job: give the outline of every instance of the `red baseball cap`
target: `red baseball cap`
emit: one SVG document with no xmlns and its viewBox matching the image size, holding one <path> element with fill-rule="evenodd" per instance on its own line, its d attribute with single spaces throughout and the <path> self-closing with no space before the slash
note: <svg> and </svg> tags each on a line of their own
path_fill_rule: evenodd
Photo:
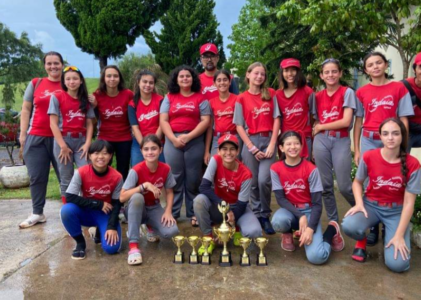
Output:
<svg viewBox="0 0 421 300">
<path fill-rule="evenodd" d="M 218 140 L 218 144 L 219 144 L 218 148 L 220 149 L 223 145 L 223 144 L 228 143 L 232 143 L 238 150 L 239 146 L 239 142 L 236 136 L 232 134 L 228 134 L 221 136 Z"/>
<path fill-rule="evenodd" d="M 419 53 L 415 56 L 414 63 L 416 65 L 420 65 L 421 63 L 421 52 Z"/>
<path fill-rule="evenodd" d="M 200 55 L 201 55 L 207 52 L 210 52 L 216 55 L 218 54 L 218 49 L 215 44 L 209 43 L 205 43 L 207 44 L 202 45 L 200 49 Z"/>
<path fill-rule="evenodd" d="M 280 66 L 283 69 L 285 69 L 289 67 L 296 67 L 300 69 L 301 68 L 300 61 L 294 58 L 288 58 L 281 61 Z"/>
</svg>

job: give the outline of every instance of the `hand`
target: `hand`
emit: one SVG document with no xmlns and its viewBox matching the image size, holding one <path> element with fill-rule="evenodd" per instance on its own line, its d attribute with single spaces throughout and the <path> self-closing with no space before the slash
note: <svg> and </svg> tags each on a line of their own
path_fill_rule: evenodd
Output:
<svg viewBox="0 0 421 300">
<path fill-rule="evenodd" d="M 360 153 L 356 151 L 354 153 L 354 162 L 357 167 L 359 166 L 360 157 Z"/>
<path fill-rule="evenodd" d="M 162 215 L 161 222 L 164 225 L 162 226 L 170 227 L 176 224 L 176 220 L 173 218 L 172 213 L 171 211 L 166 212 Z"/>
<path fill-rule="evenodd" d="M 105 234 L 105 239 L 107 242 L 107 244 L 112 246 L 116 245 L 119 240 L 118 234 L 116 230 L 107 230 Z"/>
<path fill-rule="evenodd" d="M 183 148 L 185 145 L 186 144 L 182 141 L 177 137 L 176 137 L 173 142 L 174 147 L 177 148 Z"/>
<path fill-rule="evenodd" d="M 266 158 L 266 157 L 265 153 L 259 150 L 254 156 L 257 161 L 260 161 Z"/>
<path fill-rule="evenodd" d="M 317 135 L 321 130 L 322 132 L 322 124 L 316 124 L 313 128 L 312 134 L 313 136 Z"/>
<path fill-rule="evenodd" d="M 187 135 L 189 134 L 180 134 L 177 138 L 184 143 L 184 145 L 188 143 L 191 140 L 189 136 Z"/>
<path fill-rule="evenodd" d="M 314 230 L 309 227 L 306 227 L 305 231 L 301 233 L 301 236 L 299 240 L 299 246 L 301 247 L 304 245 L 309 246 L 312 242 Z"/>
<path fill-rule="evenodd" d="M 210 153 L 207 151 L 205 151 L 204 159 L 204 163 L 207 165 L 208 165 L 211 157 Z"/>
<path fill-rule="evenodd" d="M 365 205 L 355 205 L 355 206 L 348 210 L 344 217 L 351 215 L 351 216 L 359 212 L 362 212 L 367 219 L 368 217 L 368 215 L 366 210 L 364 206 Z"/>
<path fill-rule="evenodd" d="M 103 205 L 102 210 L 105 214 L 109 214 L 112 211 L 113 207 L 110 203 L 106 202 L 103 202 Z"/>
<path fill-rule="evenodd" d="M 154 195 L 155 199 L 158 199 L 161 195 L 161 191 L 160 189 L 156 187 L 152 184 L 148 182 L 144 183 L 143 185 L 145 189 L 146 190 L 152 192 Z"/>
<path fill-rule="evenodd" d="M 25 133 L 21 132 L 19 139 L 20 145 L 21 143 L 21 148 L 23 148 L 25 144 L 27 136 L 26 131 Z"/>
<path fill-rule="evenodd" d="M 88 98 L 90 105 L 94 108 L 96 107 L 98 103 L 97 102 L 95 96 L 91 94 L 91 95 L 88 96 Z"/>
<path fill-rule="evenodd" d="M 80 156 L 81 160 L 83 157 L 85 160 L 89 160 L 87 158 L 88 152 L 89 146 L 90 148 L 90 143 L 86 142 L 78 151 L 78 152 L 82 152 Z"/>
<path fill-rule="evenodd" d="M 265 154 L 265 158 L 271 158 L 273 156 L 275 149 L 276 144 L 273 144 L 273 145 L 270 143 L 267 148 Z"/>
<path fill-rule="evenodd" d="M 64 164 L 67 165 L 68 160 L 70 162 L 71 157 L 70 156 L 73 152 L 70 148 L 69 149 L 67 145 L 62 148 L 61 149 L 58 157 L 61 164 L 64 160 Z"/>
<path fill-rule="evenodd" d="M 233 212 L 231 211 L 230 210 L 227 214 L 227 222 L 233 226 L 235 225 L 235 216 Z"/>
<path fill-rule="evenodd" d="M 308 226 L 308 220 L 306 216 L 304 214 L 301 218 L 300 216 L 299 223 L 299 231 L 302 235 Z"/>
<path fill-rule="evenodd" d="M 400 252 L 403 260 L 408 260 L 409 258 L 410 251 L 407 246 L 403 237 L 399 237 L 395 235 L 389 242 L 386 246 L 386 248 L 388 248 L 393 245 L 394 247 L 394 259 L 396 260 L 398 256 L 398 251 Z"/>
</svg>

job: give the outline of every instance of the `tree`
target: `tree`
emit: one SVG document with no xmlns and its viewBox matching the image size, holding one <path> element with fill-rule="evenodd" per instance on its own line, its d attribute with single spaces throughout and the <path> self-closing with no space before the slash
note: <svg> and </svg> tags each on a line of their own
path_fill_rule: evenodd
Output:
<svg viewBox="0 0 421 300">
<path fill-rule="evenodd" d="M 155 57 L 156 61 L 167 74 L 177 66 L 184 64 L 190 65 L 200 71 L 202 71 L 199 52 L 200 46 L 208 42 L 212 42 L 218 47 L 220 59 L 218 65 L 220 68 L 225 61 L 225 55 L 223 49 L 223 43 L 222 36 L 217 29 L 218 23 L 215 16 L 212 12 L 215 5 L 214 0 L 173 0 L 169 9 L 160 20 L 163 27 L 160 33 L 152 32 L 145 33 L 145 38 Z"/>
<path fill-rule="evenodd" d="M 169 6 L 169 0 L 105 0 L 101 1 L 95 0 L 54 0 L 57 17 L 62 25 L 72 34 L 78 47 L 83 51 L 94 55 L 99 61 L 101 70 L 107 65 L 108 57 L 117 58 L 124 54 L 127 50 L 127 46 L 133 46 L 137 37 L 145 33 L 146 30 L 156 22 Z"/>
</svg>

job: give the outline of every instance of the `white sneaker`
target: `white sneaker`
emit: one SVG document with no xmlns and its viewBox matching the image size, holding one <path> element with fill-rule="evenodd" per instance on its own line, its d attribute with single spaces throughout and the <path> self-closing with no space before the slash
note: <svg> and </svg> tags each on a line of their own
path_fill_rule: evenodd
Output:
<svg viewBox="0 0 421 300">
<path fill-rule="evenodd" d="M 39 215 L 35 214 L 31 214 L 28 218 L 21 223 L 19 225 L 20 228 L 26 228 L 31 227 L 37 224 L 38 223 L 42 223 L 46 222 L 46 218 L 43 214 Z"/>
</svg>

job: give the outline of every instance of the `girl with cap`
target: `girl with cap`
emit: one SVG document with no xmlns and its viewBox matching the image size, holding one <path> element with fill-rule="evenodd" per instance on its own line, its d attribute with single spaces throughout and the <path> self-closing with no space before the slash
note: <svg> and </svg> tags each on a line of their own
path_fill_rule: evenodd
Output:
<svg viewBox="0 0 421 300">
<path fill-rule="evenodd" d="M 231 134 L 227 134 L 220 137 L 218 141 L 218 154 L 211 158 L 203 178 L 199 189 L 200 193 L 194 200 L 194 212 L 197 217 L 201 231 L 206 236 L 212 236 L 212 224 L 217 224 L 222 223 L 222 216 L 218 209 L 218 205 L 224 199 L 230 206 L 230 210 L 227 215 L 228 221 L 231 225 L 237 224 L 241 231 L 234 234 L 234 244 L 239 246 L 239 240 L 242 235 L 253 239 L 262 235 L 262 228 L 256 216 L 248 206 L 248 202 L 250 197 L 251 187 L 252 175 L 248 168 L 237 159 L 239 152 L 239 142 L 236 136 Z M 215 243 L 211 243 L 208 250 L 211 254 L 215 247 Z M 204 250 L 203 245 L 199 250 L 199 254 L 203 254 Z"/>
<path fill-rule="evenodd" d="M 62 90 L 60 82 L 63 66 L 63 59 L 60 53 L 54 52 L 49 52 L 44 55 L 43 59 L 44 67 L 48 76 L 44 78 L 33 78 L 26 88 L 23 98 L 22 110 L 20 120 L 20 143 L 23 150 L 23 157 L 28 170 L 28 174 L 30 179 L 30 191 L 32 202 L 32 214 L 25 220 L 19 224 L 19 228 L 28 228 L 38 223 L 42 223 L 46 222 L 46 218 L 43 213 L 45 202 L 50 166 L 52 164 L 59 179 L 59 175 L 57 165 L 53 150 L 54 146 L 54 138 L 50 126 L 50 119 L 47 113 L 51 95 L 56 92 Z"/>
<path fill-rule="evenodd" d="M 131 163 L 132 167 L 144 160 L 140 147 L 141 144 L 144 137 L 150 134 L 156 134 L 159 138 L 163 139 L 163 134 L 159 124 L 159 112 L 163 97 L 156 93 L 155 86 L 157 79 L 154 73 L 148 70 L 141 70 L 136 76 L 136 82 L 133 100 L 129 101 L 128 115 L 132 129 L 133 137 L 131 149 Z M 160 162 L 165 162 L 163 153 L 161 151 L 159 158 Z"/>
<path fill-rule="evenodd" d="M 117 66 L 111 65 L 104 67 L 101 73 L 98 89 L 89 98 L 89 100 L 98 113 L 98 139 L 102 139 L 110 142 L 115 150 L 117 165 L 117 169 L 122 175 L 124 179 L 126 178 L 130 167 L 130 158 L 132 139 L 131 130 L 128 115 L 128 104 L 133 98 L 133 92 L 125 88 L 123 76 Z"/>
<path fill-rule="evenodd" d="M 313 150 L 313 155 L 318 169 L 319 169 L 323 186 L 323 198 L 328 218 L 330 221 L 339 222 L 337 207 L 334 191 L 334 173 L 338 186 L 339 190 L 351 206 L 355 206 L 355 202 L 351 187 L 352 182 L 351 177 L 352 162 L 350 132 L 352 128 L 354 116 L 357 107 L 355 94 L 353 90 L 340 84 L 340 79 L 342 76 L 342 70 L 338 60 L 331 58 L 323 61 L 320 77 L 325 83 L 326 88 L 316 94 L 313 110 L 314 117 L 316 121 L 313 130 L 314 139 Z M 344 240 L 339 238 L 334 238 L 331 250 L 340 251 L 344 248 Z M 329 225 L 326 230 L 325 235 L 338 230 L 333 226 Z"/>
<path fill-rule="evenodd" d="M 301 157 L 302 143 L 301 134 L 294 131 L 287 131 L 282 134 L 278 140 L 279 147 L 283 154 L 283 160 L 279 161 L 272 165 L 270 170 L 271 174 L 272 186 L 277 202 L 281 207 L 275 213 L 272 219 L 272 223 L 275 230 L 282 233 L 282 242 L 281 247 L 286 251 L 294 251 L 295 247 L 293 242 L 292 231 L 294 229 L 300 231 L 299 247 L 304 246 L 307 258 L 312 264 L 323 264 L 328 260 L 331 250 L 331 245 L 335 239 L 342 239 L 339 224 L 335 221 L 330 221 L 328 225 L 333 227 L 335 231 L 323 237 L 321 224 L 322 204 L 322 193 L 323 189 L 318 169 L 310 162 Z"/>
<path fill-rule="evenodd" d="M 249 168 L 253 175 L 251 197 L 251 205 L 253 211 L 261 223 L 263 228 L 267 234 L 275 234 L 269 219 L 271 212 L 270 206 L 271 194 L 270 166 L 275 162 L 276 158 L 275 152 L 276 148 L 276 141 L 280 127 L 279 108 L 275 94 L 275 91 L 266 87 L 267 75 L 266 67 L 261 62 L 255 62 L 249 66 L 246 75 L 246 81 L 249 86 L 247 91 L 239 95 L 236 104 L 234 114 L 234 122 L 237 126 L 237 131 L 244 143 L 242 151 L 242 156 L 244 164 Z"/>
<path fill-rule="evenodd" d="M 168 164 L 170 165 L 176 181 L 174 188 L 174 196 L 173 215 L 175 219 L 179 218 L 184 194 L 186 201 L 186 216 L 191 219 L 192 226 L 197 226 L 197 220 L 194 215 L 193 206 L 193 200 L 199 192 L 200 180 L 202 176 L 202 163 L 204 155 L 205 146 L 203 134 L 208 128 L 210 121 L 210 112 L 208 100 L 200 93 L 200 81 L 195 70 L 189 66 L 183 65 L 175 69 L 171 72 L 168 87 L 169 92 L 162 103 L 160 111 L 160 125 L 166 138 L 164 149 L 164 155 Z"/>
<path fill-rule="evenodd" d="M 136 265 L 142 263 L 142 257 L 138 246 L 139 240 L 139 228 L 142 223 L 146 224 L 152 228 L 158 235 L 164 238 L 169 238 L 178 234 L 179 231 L 175 220 L 172 215 L 172 209 L 174 196 L 173 187 L 177 184 L 171 172 L 170 166 L 158 160 L 162 151 L 162 145 L 160 140 L 156 135 L 152 134 L 144 137 L 140 145 L 144 161 L 137 164 L 131 169 L 122 189 L 120 197 L 120 201 L 124 203 L 128 201 L 127 211 L 128 221 L 128 232 L 129 244 L 128 265 Z M 165 210 L 161 205 L 159 199 L 164 188 L 166 192 L 166 205 Z"/>
<path fill-rule="evenodd" d="M 312 109 L 314 94 L 313 90 L 306 85 L 306 79 L 301 70 L 301 66 L 299 60 L 292 58 L 288 58 L 281 61 L 280 65 L 279 82 L 279 89 L 276 93 L 278 103 L 281 116 L 281 132 L 292 130 L 299 132 L 306 142 L 306 147 L 303 147 L 302 157 L 307 157 L 310 161 L 312 150 L 311 121 L 310 114 Z"/>
<path fill-rule="evenodd" d="M 62 202 L 66 203 L 65 193 L 74 173 L 74 166 L 81 167 L 88 164 L 87 159 L 88 150 L 91 143 L 93 132 L 93 119 L 95 119 L 95 113 L 88 103 L 88 93 L 85 80 L 83 75 L 77 67 L 71 66 L 67 66 L 63 71 L 61 78 L 61 85 L 64 92 L 57 92 L 51 96 L 48 112 L 50 116 L 50 126 L 55 138 L 54 145 L 54 154 L 56 158 L 60 175 L 60 186 Z"/>
<path fill-rule="evenodd" d="M 385 56 L 379 52 L 371 52 L 364 57 L 364 71 L 370 78 L 371 82 L 360 88 L 356 91 L 357 101 L 357 107 L 354 134 L 354 160 L 357 167 L 361 158 L 366 151 L 379 148 L 383 146 L 379 132 L 380 123 L 384 120 L 391 117 L 398 117 L 404 124 L 408 130 L 408 117 L 414 115 L 411 99 L 409 93 L 402 82 L 390 81 L 386 72 L 388 66 L 388 62 Z M 371 229 L 371 233 L 368 237 L 368 246 L 374 246 L 378 240 L 379 227 L 377 225 Z"/>
<path fill-rule="evenodd" d="M 109 165 L 114 152 L 112 146 L 109 142 L 102 140 L 97 140 L 90 145 L 88 152 L 88 158 L 91 163 L 76 170 L 66 192 L 66 197 L 67 203 L 61 209 L 60 214 L 63 225 L 69 234 L 76 242 L 76 246 L 72 254 L 72 259 L 80 260 L 86 258 L 86 242 L 83 235 L 81 226 L 93 227 L 97 227 L 97 236 L 94 243 L 101 243 L 103 250 L 108 254 L 114 254 L 119 251 L 121 243 L 121 228 L 118 220 L 118 216 L 120 209 L 120 192 L 123 185 L 122 175 Z"/>
<path fill-rule="evenodd" d="M 218 149 L 218 141 L 221 136 L 228 134 L 237 135 L 236 125 L 233 122 L 233 118 L 236 100 L 237 100 L 237 96 L 229 92 L 229 88 L 231 80 L 230 74 L 225 70 L 219 70 L 215 73 L 214 82 L 219 92 L 219 96 L 212 98 L 209 102 L 211 113 L 211 125 L 207 128 L 206 137 L 204 163 L 208 165 L 210 158 L 216 154 Z"/>
<path fill-rule="evenodd" d="M 370 227 L 382 222 L 386 228 L 385 233 L 385 244 L 384 257 L 387 268 L 395 272 L 403 272 L 409 269 L 410 253 L 410 234 L 409 223 L 414 210 L 415 196 L 421 192 L 421 177 L 420 164 L 416 158 L 406 153 L 408 138 L 406 128 L 403 122 L 395 118 L 388 118 L 382 122 L 379 128 L 379 133 L 384 147 L 365 152 L 360 161 L 355 179 L 352 187 L 355 197 L 356 205 L 347 212 L 342 224 L 345 234 L 356 240 L 357 244 L 352 257 L 355 261 L 364 262 L 366 258 L 366 246 L 367 238 L 364 232 Z M 368 178 L 368 186 L 363 197 L 363 182 Z"/>
</svg>

